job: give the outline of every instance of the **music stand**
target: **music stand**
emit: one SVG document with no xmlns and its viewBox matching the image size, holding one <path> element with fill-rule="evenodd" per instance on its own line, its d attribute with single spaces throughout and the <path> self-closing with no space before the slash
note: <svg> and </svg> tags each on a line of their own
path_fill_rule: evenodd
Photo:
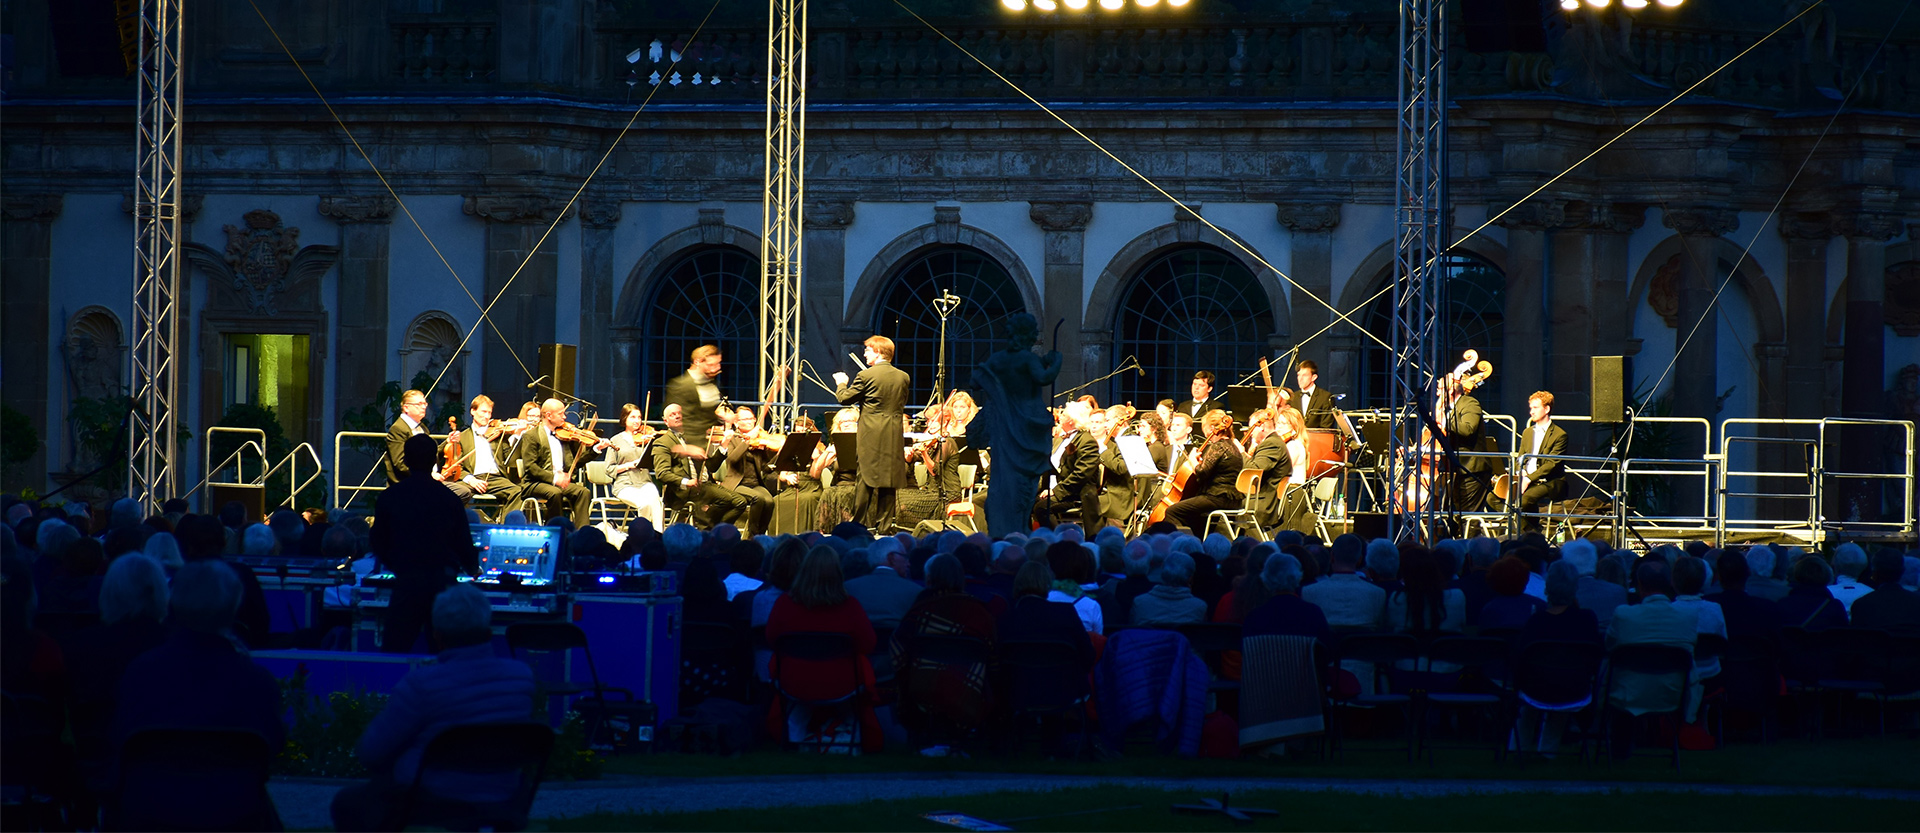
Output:
<svg viewBox="0 0 1920 833">
<path fill-rule="evenodd" d="M 841 471 L 857 475 L 859 458 L 858 447 L 858 435 L 854 433 L 834 433 L 832 437 L 832 444 L 836 452 L 837 461 L 835 465 Z"/>
<path fill-rule="evenodd" d="M 1246 425 L 1253 412 L 1266 407 L 1266 388 L 1259 386 L 1241 386 L 1235 385 L 1227 388 L 1226 406 L 1238 424 Z"/>
<path fill-rule="evenodd" d="M 802 472 L 810 470 L 812 456 L 822 437 L 819 432 L 802 432 L 787 434 L 781 450 L 776 456 L 772 464 L 772 469 L 776 472 Z M 795 516 L 794 522 L 797 529 L 798 524 L 798 501 L 793 503 Z"/>
</svg>

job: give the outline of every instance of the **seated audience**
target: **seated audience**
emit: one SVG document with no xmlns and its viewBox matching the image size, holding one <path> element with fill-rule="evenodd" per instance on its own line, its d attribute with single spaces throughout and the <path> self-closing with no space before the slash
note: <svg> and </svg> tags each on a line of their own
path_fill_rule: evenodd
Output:
<svg viewBox="0 0 1920 833">
<path fill-rule="evenodd" d="M 1483 631 L 1491 629 L 1519 631 L 1533 615 L 1547 606 L 1545 602 L 1525 592 L 1531 573 L 1525 561 L 1516 556 L 1508 555 L 1496 561 L 1488 570 L 1488 584 L 1494 595 L 1479 615 L 1479 626 Z"/>
<path fill-rule="evenodd" d="M 1300 583 L 1303 573 L 1300 561 L 1290 554 L 1281 553 L 1266 558 L 1260 576 L 1248 576 L 1242 591 L 1250 583 L 1258 583 L 1270 594 L 1266 600 L 1246 615 L 1242 630 L 1243 638 L 1265 635 L 1292 635 L 1312 637 L 1330 646 L 1333 642 L 1331 629 L 1321 608 L 1300 598 Z"/>
<path fill-rule="evenodd" d="M 899 625 L 924 588 L 903 575 L 911 571 L 909 560 L 892 539 L 885 539 L 867 547 L 865 557 L 871 569 L 868 574 L 846 581 L 846 592 L 859 601 L 875 628 L 893 629 Z"/>
<path fill-rule="evenodd" d="M 1750 595 L 1774 601 L 1781 601 L 1790 593 L 1790 586 L 1786 581 L 1774 577 L 1777 558 L 1776 553 L 1769 547 L 1763 545 L 1749 548 L 1744 554 L 1751 571 L 1746 590 Z"/>
<path fill-rule="evenodd" d="M 1347 535 L 1336 540 L 1330 562 L 1330 573 L 1301 590 L 1302 599 L 1321 608 L 1331 628 L 1378 629 L 1384 620 L 1386 591 L 1368 581 L 1358 573 L 1363 555 L 1355 537 L 1353 545 L 1341 546 Z"/>
<path fill-rule="evenodd" d="M 997 617 L 996 640 L 1003 645 L 1010 642 L 1056 642 L 1072 646 L 1076 657 L 1073 668 L 1046 682 L 1051 685 L 1070 687 L 1078 695 L 1086 695 L 1089 684 L 1087 674 L 1095 662 L 1095 651 L 1089 633 L 1070 605 L 1049 601 L 1047 597 L 1056 583 L 1048 565 L 1029 561 L 1023 563 L 1010 589 L 1014 598 L 1008 610 Z M 1010 681 L 1015 688 L 1010 692 L 1015 706 L 1022 698 L 1018 687 L 1027 681 L 1016 678 Z M 1056 692 L 1047 692 L 1049 699 Z"/>
<path fill-rule="evenodd" d="M 868 657 L 876 648 L 873 626 L 858 601 L 847 595 L 841 577 L 837 553 L 830 547 L 818 546 L 807 552 L 793 575 L 790 590 L 779 594 L 767 618 L 765 637 L 769 646 L 777 647 L 782 636 L 792 633 L 843 633 L 851 639 L 856 656 L 854 662 L 861 694 L 851 703 L 863 751 L 879 752 L 884 742 L 875 711 L 875 680 Z M 829 699 L 844 695 L 850 683 L 846 660 L 816 661 L 777 655 L 769 670 L 778 691 L 805 699 Z M 823 731 L 829 724 L 832 713 L 803 714 L 807 709 L 796 710 L 795 717 L 808 721 L 797 728 L 784 720 L 783 695 L 776 692 L 768 714 L 768 732 L 775 737 L 793 740 Z M 784 543 L 775 547 L 776 556 L 788 547 Z M 797 538 L 791 542 L 804 546 Z"/>
<path fill-rule="evenodd" d="M 1666 563 L 1658 559 L 1646 559 L 1635 568 L 1635 583 L 1641 594 L 1639 603 L 1617 609 L 1604 641 L 1609 652 L 1623 646 L 1647 644 L 1670 645 L 1692 651 L 1697 638 L 1697 616 L 1692 612 L 1675 608 L 1671 601 L 1675 593 Z M 1635 716 L 1672 707 L 1680 701 L 1689 675 L 1651 675 L 1617 668 L 1611 674 L 1609 706 Z M 1614 752 L 1617 757 L 1630 750 L 1631 720 L 1616 723 L 1620 730 L 1614 738 Z"/>
<path fill-rule="evenodd" d="M 440 651 L 434 662 L 416 667 L 396 686 L 386 705 L 363 732 L 354 753 L 372 775 L 370 782 L 344 787 L 331 802 L 332 820 L 337 831 L 398 830 L 406 794 L 415 782 L 428 744 L 440 733 L 457 726 L 487 723 L 520 722 L 532 719 L 536 686 L 531 669 L 523 662 L 496 655 L 492 645 L 491 606 L 483 593 L 469 585 L 457 584 L 440 592 L 434 600 L 432 637 Z M 421 783 L 436 807 L 502 800 L 518 781 L 495 776 L 428 772 Z"/>
<path fill-rule="evenodd" d="M 1718 603 L 1704 600 L 1700 594 L 1707 579 L 1707 564 L 1703 559 L 1685 555 L 1674 564 L 1672 575 L 1676 594 L 1671 605 L 1677 610 L 1694 612 L 1697 617 L 1697 634 L 1702 635 L 1712 634 L 1726 640 L 1728 634 L 1723 612 Z M 1697 715 L 1701 698 L 1705 690 L 1704 681 L 1721 673 L 1720 657 L 1696 658 L 1692 679 L 1687 722 L 1692 723 Z"/>
<path fill-rule="evenodd" d="M 108 569 L 100 594 L 101 625 L 73 633 L 63 639 L 63 650 L 71 677 L 73 703 L 72 728 L 81 761 L 103 765 L 110 753 L 109 734 L 122 678 L 134 660 L 167 640 L 166 618 L 171 597 L 166 575 L 159 563 L 141 554 L 130 554 L 117 559 Z M 95 789 L 105 788 L 103 767 L 93 771 Z"/>
<path fill-rule="evenodd" d="M 1547 679 L 1536 680 L 1529 689 L 1519 691 L 1518 748 L 1523 751 L 1536 751 L 1550 758 L 1557 752 L 1565 726 L 1572 715 L 1591 701 L 1590 679 L 1584 675 L 1560 674 Z M 1546 579 L 1547 607 L 1533 614 L 1528 620 L 1519 637 L 1517 650 L 1523 652 L 1528 644 L 1546 640 L 1597 643 L 1601 637 L 1594 612 L 1582 608 L 1578 602 L 1580 567 L 1564 559 L 1550 567 Z"/>
<path fill-rule="evenodd" d="M 1203 622 L 1206 616 L 1207 602 L 1193 596 L 1189 587 L 1195 566 L 1192 557 L 1184 553 L 1174 552 L 1168 554 L 1161 567 L 1159 582 L 1147 593 L 1133 599 L 1131 624 L 1136 626 L 1153 625 L 1173 625 Z"/>
<path fill-rule="evenodd" d="M 1561 560 L 1574 566 L 1579 572 L 1577 591 L 1579 607 L 1593 613 L 1601 632 L 1609 625 L 1613 611 L 1629 601 L 1626 589 L 1622 584 L 1597 578 L 1596 574 L 1599 563 L 1597 549 L 1591 540 L 1578 538 L 1561 546 Z"/>
<path fill-rule="evenodd" d="M 1823 630 L 1830 627 L 1845 627 L 1849 623 L 1845 606 L 1826 589 L 1831 579 L 1825 560 L 1816 556 L 1802 558 L 1790 568 L 1791 584 L 1787 595 L 1778 601 L 1782 622 L 1789 627 L 1798 627 L 1808 631 Z"/>
<path fill-rule="evenodd" d="M 1831 566 L 1837 576 L 1827 591 L 1850 612 L 1853 603 L 1873 589 L 1865 580 L 1869 562 L 1865 551 L 1857 544 L 1849 542 L 1836 546 Z"/>
<path fill-rule="evenodd" d="M 1446 588 L 1446 581 L 1435 555 L 1424 548 L 1409 548 L 1402 556 L 1399 573 L 1401 580 L 1400 587 L 1389 592 L 1386 604 L 1387 623 L 1393 630 L 1424 635 L 1462 632 L 1465 620 L 1465 596 L 1463 590 Z"/>
<path fill-rule="evenodd" d="M 1889 550 L 1877 553 L 1873 561 L 1873 576 L 1877 588 L 1855 601 L 1851 620 L 1856 627 L 1880 629 L 1893 634 L 1920 636 L 1920 595 L 1902 586 L 1901 580 L 1905 571 L 1904 559 L 1897 553 Z"/>
<path fill-rule="evenodd" d="M 984 726 L 993 709 L 992 693 L 985 662 L 957 663 L 944 661 L 924 653 L 919 640 L 926 636 L 968 637 L 982 642 L 989 657 L 996 637 L 995 616 L 989 604 L 966 590 L 964 567 L 954 555 L 937 555 L 926 563 L 927 588 L 893 634 L 890 652 L 900 692 L 900 720 L 908 729 L 911 743 L 917 748 L 942 755 L 940 747 L 961 739 L 961 735 Z"/>
</svg>

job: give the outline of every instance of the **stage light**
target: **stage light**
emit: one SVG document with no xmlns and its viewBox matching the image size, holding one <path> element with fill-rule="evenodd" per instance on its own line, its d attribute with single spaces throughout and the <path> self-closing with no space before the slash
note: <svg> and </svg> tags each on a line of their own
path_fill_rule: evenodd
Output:
<svg viewBox="0 0 1920 833">
<path fill-rule="evenodd" d="M 1667 8 L 1676 8 L 1682 5 L 1683 0 L 1657 0 L 1660 6 Z"/>
<path fill-rule="evenodd" d="M 1124 8 L 1124 4 L 1125 0 L 1099 0 L 1099 4 L 1102 9 L 1109 11 L 1118 11 Z"/>
<path fill-rule="evenodd" d="M 1629 10 L 1636 10 L 1644 8 L 1649 5 L 1648 0 L 1622 0 L 1622 5 Z"/>
<path fill-rule="evenodd" d="M 1032 4 L 1035 9 L 1045 12 L 1052 12 L 1057 10 L 1058 6 L 1055 0 L 1032 0 Z"/>
<path fill-rule="evenodd" d="M 1001 0 L 1001 4 L 1009 11 L 1016 12 L 1020 12 L 1025 10 L 1027 6 L 1026 0 Z"/>
<path fill-rule="evenodd" d="M 1088 8 L 1090 0 L 1060 0 L 1068 9 L 1074 11 L 1082 11 Z"/>
<path fill-rule="evenodd" d="M 1149 8 L 1158 5 L 1159 0 L 1136 0 L 1137 5 L 1143 8 Z"/>
<path fill-rule="evenodd" d="M 1586 3 L 1590 6 L 1597 9 L 1602 9 L 1608 7 L 1612 0 L 1586 0 Z"/>
<path fill-rule="evenodd" d="M 1563 10 L 1570 11 L 1577 11 L 1580 7 L 1580 0 L 1561 0 L 1560 5 Z"/>
<path fill-rule="evenodd" d="M 1167 0 L 1169 6 L 1171 7 L 1178 8 L 1186 6 L 1192 0 Z"/>
</svg>

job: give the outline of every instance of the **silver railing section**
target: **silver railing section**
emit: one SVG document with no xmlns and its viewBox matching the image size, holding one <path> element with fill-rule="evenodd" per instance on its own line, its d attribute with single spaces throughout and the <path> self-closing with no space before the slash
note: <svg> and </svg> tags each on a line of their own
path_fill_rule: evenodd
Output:
<svg viewBox="0 0 1920 833">
<path fill-rule="evenodd" d="M 298 493 L 324 473 L 324 465 L 316 451 L 310 443 L 302 442 L 288 453 L 281 461 L 276 463 L 261 475 L 260 480 L 263 484 L 284 465 L 287 469 L 290 490 L 287 499 L 274 507 L 285 506 L 289 508 L 298 508 L 296 504 Z M 314 471 L 305 481 L 297 480 L 297 463 L 300 453 L 304 450 L 313 463 Z"/>
<path fill-rule="evenodd" d="M 355 481 L 357 485 L 351 486 L 343 485 L 347 478 L 342 475 L 342 451 L 345 439 L 385 439 L 387 432 L 351 431 L 340 431 L 335 434 L 333 445 L 333 469 L 335 476 L 331 507 L 346 508 L 364 492 L 378 493 L 385 489 L 385 474 L 381 467 L 385 457 L 384 449 L 376 456 L 370 468 Z M 438 442 L 444 442 L 448 434 L 428 434 Z M 340 499 L 343 493 L 348 494 L 345 502 Z M 380 485 L 365 485 L 376 482 Z"/>
<path fill-rule="evenodd" d="M 1847 518 L 1822 518 L 1822 526 L 1842 533 L 1875 532 L 1911 541 L 1916 540 L 1916 427 L 1913 421 L 1846 418 L 1827 418 L 1819 421 L 1819 440 L 1823 458 L 1829 464 L 1820 469 L 1819 490 L 1824 494 L 1849 481 L 1879 482 L 1892 481 L 1901 484 L 1901 515 L 1897 521 L 1872 521 Z M 1829 442 L 1838 442 L 1840 429 L 1853 428 L 1852 434 L 1857 436 L 1862 426 L 1878 426 L 1881 432 L 1898 431 L 1901 441 L 1899 455 L 1904 467 L 1898 472 L 1862 472 L 1832 471 L 1830 465 L 1841 460 L 1840 454 L 1830 449 Z"/>
<path fill-rule="evenodd" d="M 1558 455 L 1522 453 L 1515 456 L 1509 472 L 1511 477 L 1506 509 L 1510 530 L 1518 530 L 1528 520 L 1542 520 L 1550 527 L 1564 523 L 1571 536 L 1586 537 L 1579 529 L 1580 523 L 1612 523 L 1615 547 L 1625 547 L 1627 539 L 1624 531 L 1627 502 L 1618 498 L 1624 464 L 1617 456 Z M 1521 498 L 1524 491 L 1520 474 L 1534 460 L 1559 462 L 1565 487 L 1561 495 L 1545 503 L 1535 512 L 1522 511 Z M 1607 500 L 1609 515 L 1582 514 L 1571 511 L 1576 501 L 1589 496 L 1600 496 Z M 1550 511 L 1557 506 L 1561 511 Z"/>
<path fill-rule="evenodd" d="M 217 482 L 215 476 L 232 464 L 234 469 L 234 479 L 230 482 L 237 485 L 258 485 L 264 479 L 257 479 L 251 482 L 247 481 L 244 470 L 244 461 L 247 450 L 251 449 L 263 472 L 266 468 L 264 445 L 266 441 L 265 432 L 260 429 L 222 426 L 212 426 L 207 429 L 203 449 L 203 477 L 193 488 L 187 491 L 183 497 L 190 498 L 209 484 Z M 212 462 L 212 438 L 216 433 L 256 435 L 258 440 L 246 439 L 216 465 Z"/>
<path fill-rule="evenodd" d="M 1824 457 L 1817 434 L 1820 420 L 1730 418 L 1721 423 L 1721 439 L 1718 456 L 1724 462 L 1716 489 L 1716 545 L 1725 545 L 1728 533 L 1794 534 L 1811 545 L 1822 540 L 1820 472 Z M 1759 509 L 1762 500 L 1804 503 L 1803 519 L 1767 519 Z M 1767 468 L 1769 455 L 1787 461 L 1784 468 Z M 1801 433 L 1815 436 L 1794 436 L 1796 427 L 1805 428 Z M 1778 449 L 1779 455 L 1766 454 L 1768 449 Z"/>
</svg>

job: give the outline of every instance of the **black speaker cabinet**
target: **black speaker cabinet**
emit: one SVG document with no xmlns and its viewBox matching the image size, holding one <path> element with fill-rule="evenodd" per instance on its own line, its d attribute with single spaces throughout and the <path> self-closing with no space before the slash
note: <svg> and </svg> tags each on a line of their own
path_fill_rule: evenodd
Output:
<svg viewBox="0 0 1920 833">
<path fill-rule="evenodd" d="M 1623 356 L 1595 356 L 1591 358 L 1590 406 L 1592 423 L 1620 423 L 1625 421 L 1625 391 L 1623 375 Z"/>
<path fill-rule="evenodd" d="M 253 523 L 264 522 L 264 487 L 259 485 L 224 483 L 208 483 L 207 488 L 207 510 L 209 514 L 217 514 L 227 503 L 237 501 L 244 506 L 249 525 Z"/>
<path fill-rule="evenodd" d="M 577 346 L 569 344 L 543 344 L 539 346 L 538 368 L 537 373 L 545 378 L 534 388 L 539 398 L 567 398 L 575 395 L 575 374 L 577 363 Z"/>
<path fill-rule="evenodd" d="M 1350 531 L 1354 534 L 1369 541 L 1376 538 L 1384 538 L 1388 536 L 1388 513 L 1382 512 L 1351 512 L 1347 515 L 1351 525 Z"/>
</svg>

